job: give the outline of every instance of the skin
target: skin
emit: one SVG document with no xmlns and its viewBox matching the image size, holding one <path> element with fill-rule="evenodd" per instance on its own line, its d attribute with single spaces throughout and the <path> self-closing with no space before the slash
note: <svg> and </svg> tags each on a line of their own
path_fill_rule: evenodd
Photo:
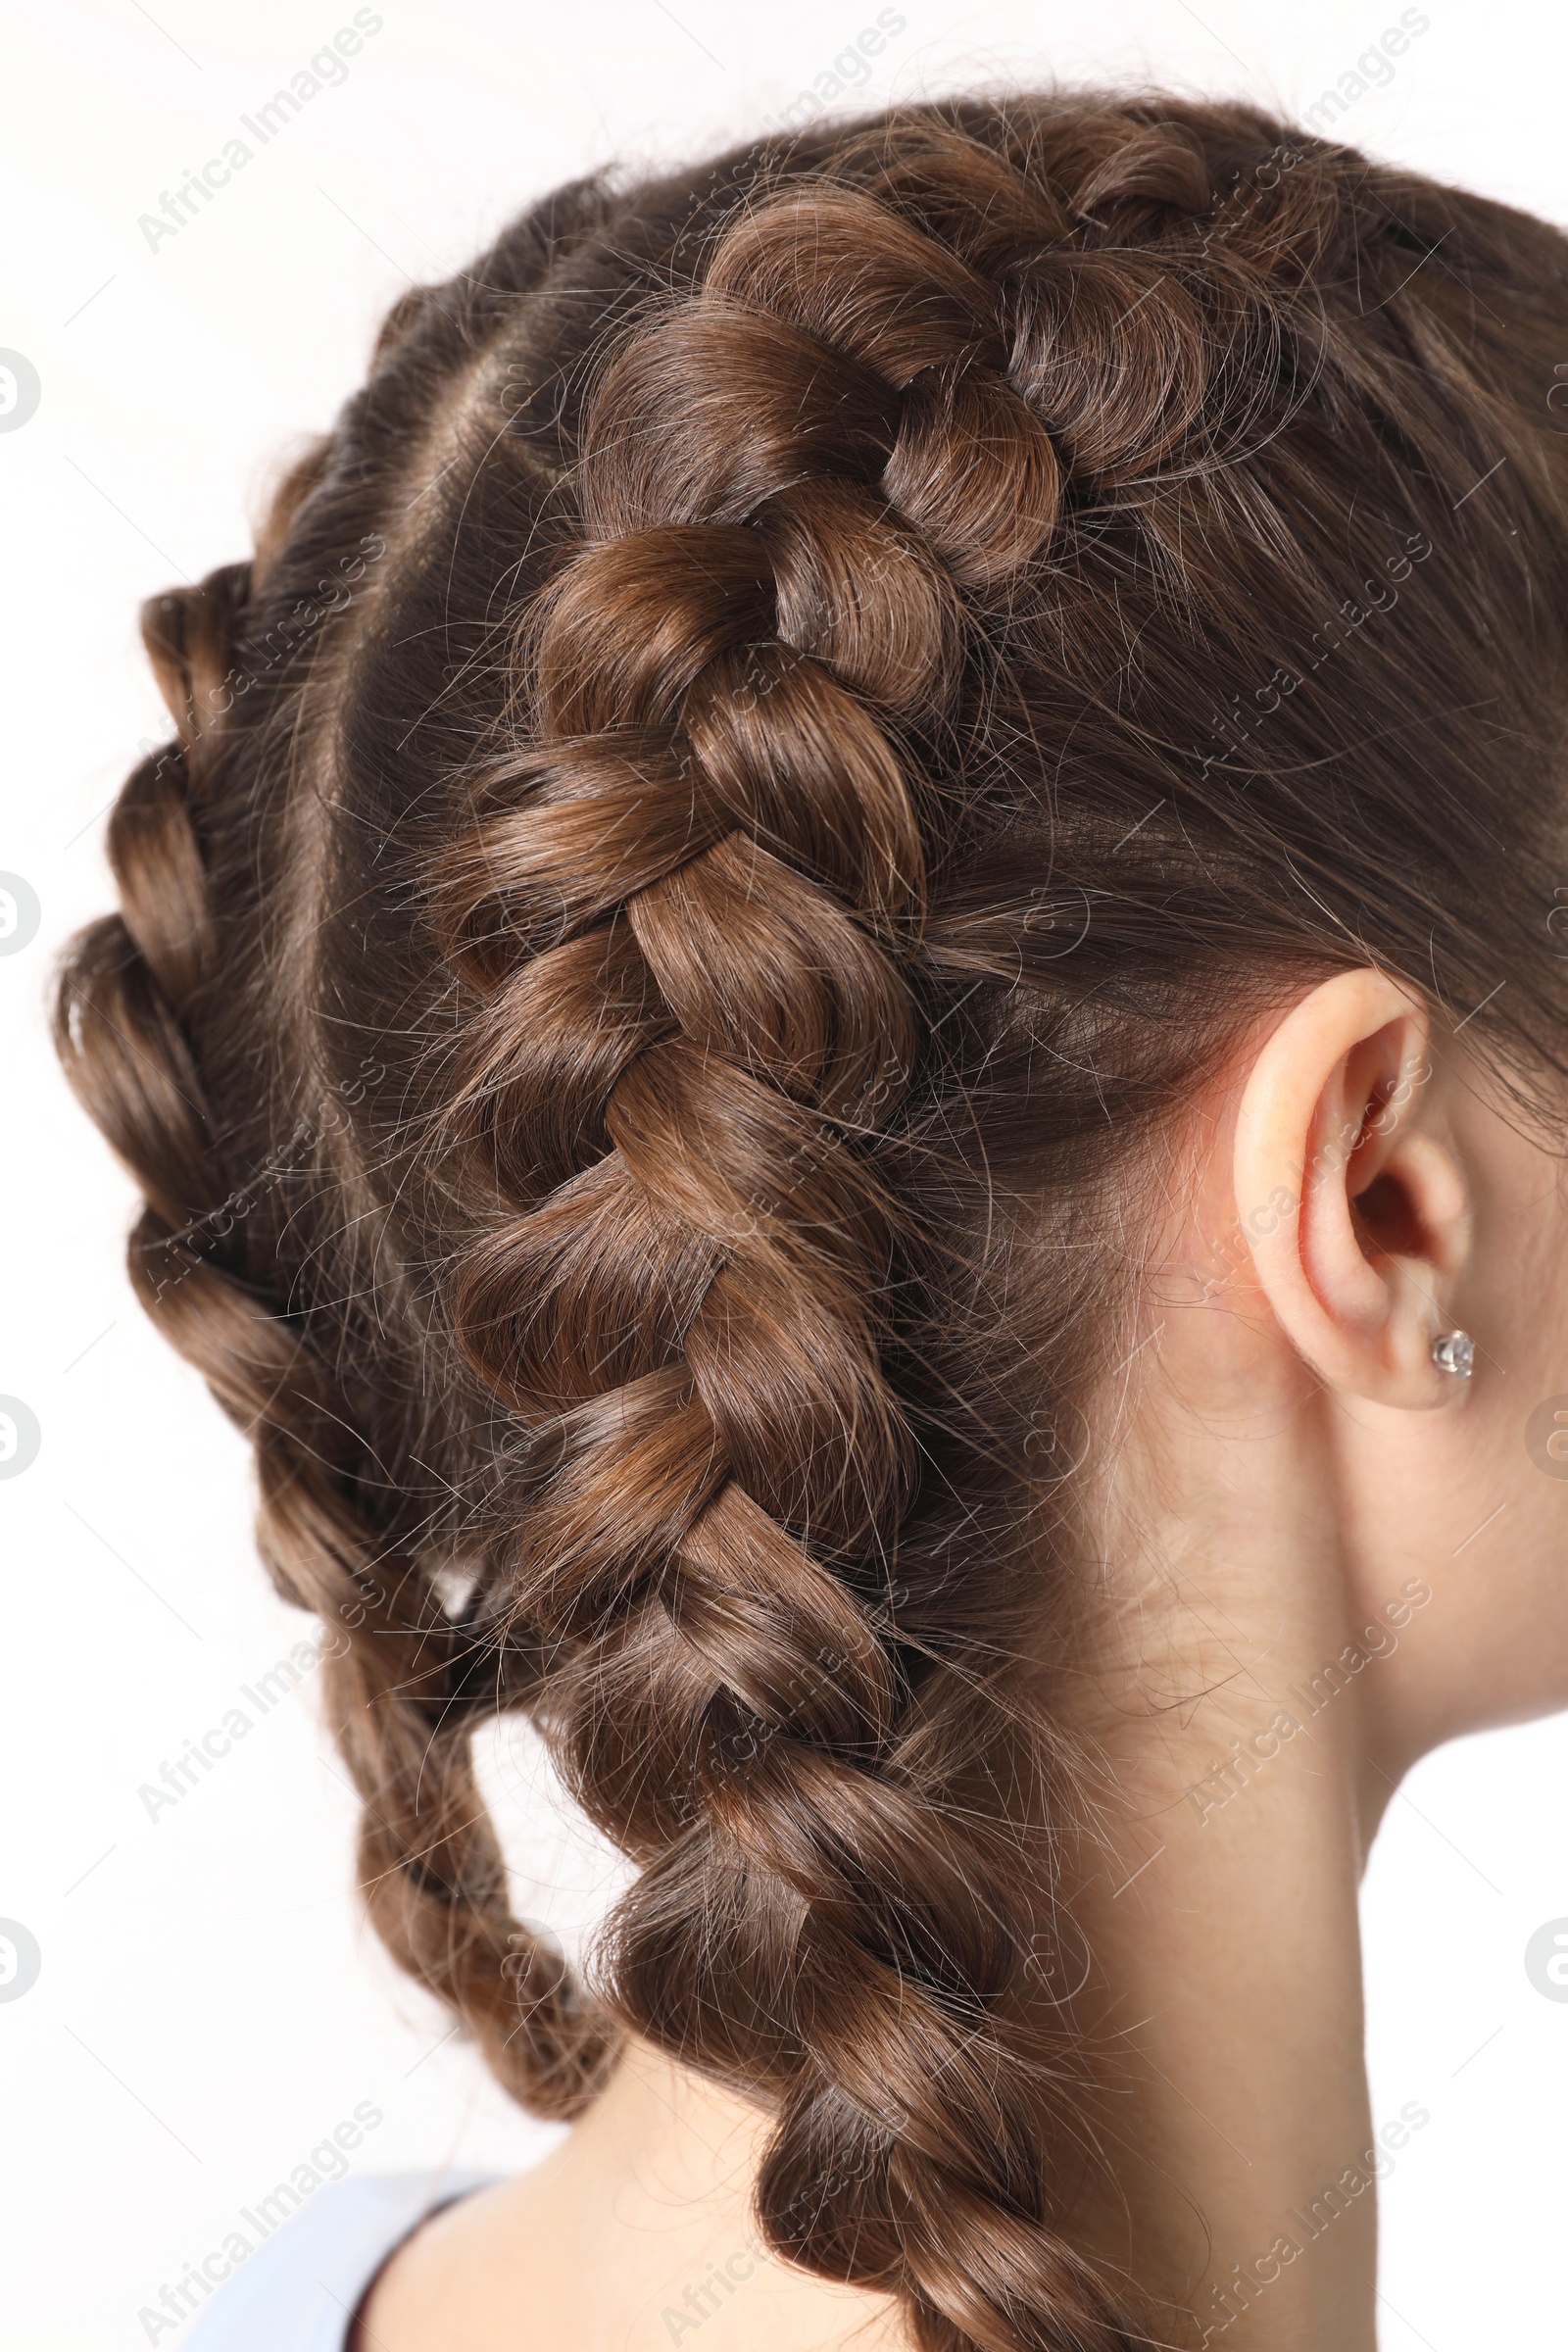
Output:
<svg viewBox="0 0 1568 2352">
<path fill-rule="evenodd" d="M 1076 2239 L 1131 2288 L 1152 2341 L 1253 2352 L 1375 2352 L 1375 2172 L 1413 2122 L 1368 2112 L 1356 1893 L 1373 1833 L 1402 1775 L 1442 1741 L 1568 1704 L 1568 1613 L 1558 1596 L 1568 1481 L 1544 1474 L 1523 1441 L 1532 1409 L 1568 1389 L 1568 1207 L 1555 1139 L 1533 1131 L 1458 1037 L 1389 979 L 1369 970 L 1337 975 L 1251 1030 L 1193 1114 L 1152 1235 L 1127 1360 L 1100 1398 L 1083 1652 L 1050 1704 L 1091 1764 L 1085 1821 L 1062 1889 L 1090 1961 L 1072 2007 L 1093 2057 L 1081 2113 L 1096 2148 L 1069 2218 Z M 757 2246 L 746 2202 L 766 2124 L 747 2106 L 635 2046 L 600 2104 L 542 2165 L 430 2222 L 395 2255 L 368 2299 L 355 2352 L 627 2351 L 689 2339 L 665 2315 L 701 2315 L 702 2352 L 816 2352 L 906 2343 L 894 2306 L 794 2272 Z M 1476 1339 L 1474 1379 L 1446 1375 L 1432 1360 L 1433 1336 L 1457 1326 Z M 701 2283 L 731 2262 L 732 2291 Z"/>
</svg>

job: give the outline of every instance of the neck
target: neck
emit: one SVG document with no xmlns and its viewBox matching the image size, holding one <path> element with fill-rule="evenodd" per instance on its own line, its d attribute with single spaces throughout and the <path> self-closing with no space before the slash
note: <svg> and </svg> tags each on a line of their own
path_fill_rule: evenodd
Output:
<svg viewBox="0 0 1568 2352">
<path fill-rule="evenodd" d="M 626 2048 L 606 2090 L 550 2156 L 531 2170 L 448 2209 L 395 2256 L 370 2298 L 356 2345 L 366 2352 L 513 2352 L 522 2314 L 527 2342 L 583 2352 L 666 2352 L 672 2344 L 700 2352 L 816 2352 L 853 2345 L 858 2352 L 904 2352 L 900 2311 L 893 2299 L 798 2272 L 766 2252 L 757 2231 L 750 2199 L 770 2126 L 761 2111 L 698 2078 L 644 2044 Z"/>
<path fill-rule="evenodd" d="M 1276 1363 L 1239 1331 L 1221 1340 L 1234 1361 L 1215 1364 L 1212 1319 L 1171 1318 L 1104 1502 L 1104 1596 L 1067 1717 L 1094 1765 L 1070 1908 L 1094 1960 L 1074 2009 L 1095 2052 L 1094 2119 L 1103 2158 L 1075 2222 L 1105 2265 L 1138 2283 L 1144 2322 L 1155 2341 L 1285 2352 L 1332 2343 L 1343 2352 L 1373 2352 L 1375 2296 L 1374 2139 L 1363 2058 L 1357 1886 L 1382 1789 L 1363 1690 L 1341 1667 L 1353 1618 L 1339 1540 L 1332 1408 L 1294 1363 Z M 1200 1420 L 1178 1397 L 1202 1396 Z"/>
</svg>

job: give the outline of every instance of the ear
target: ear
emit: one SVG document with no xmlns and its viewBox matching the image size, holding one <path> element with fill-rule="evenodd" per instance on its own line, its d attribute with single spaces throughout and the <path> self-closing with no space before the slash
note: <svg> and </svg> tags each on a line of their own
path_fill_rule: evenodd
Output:
<svg viewBox="0 0 1568 2352">
<path fill-rule="evenodd" d="M 1248 1076 L 1238 1117 L 1234 1157 L 1235 1198 L 1259 1283 L 1280 1326 L 1297 1350 L 1329 1385 L 1349 1395 L 1408 1408 L 1431 1408 L 1462 1396 L 1465 1386 L 1435 1365 L 1431 1342 L 1453 1322 L 1443 1299 L 1470 1255 L 1471 1222 L 1464 1176 L 1436 1115 L 1426 1011 L 1418 1000 L 1381 973 L 1366 969 L 1338 975 L 1309 992 L 1267 1037 Z"/>
</svg>

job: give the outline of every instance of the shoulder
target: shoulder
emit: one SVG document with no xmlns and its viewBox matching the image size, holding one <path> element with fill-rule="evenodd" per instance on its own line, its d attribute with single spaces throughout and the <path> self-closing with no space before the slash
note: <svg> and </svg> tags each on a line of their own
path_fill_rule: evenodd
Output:
<svg viewBox="0 0 1568 2352">
<path fill-rule="evenodd" d="M 395 2248 L 430 2215 L 486 2184 L 493 2176 L 448 2172 L 356 2176 L 325 2185 L 270 2236 L 239 2260 L 185 2340 L 184 2352 L 344 2352 L 351 2322 L 368 2286 Z"/>
</svg>

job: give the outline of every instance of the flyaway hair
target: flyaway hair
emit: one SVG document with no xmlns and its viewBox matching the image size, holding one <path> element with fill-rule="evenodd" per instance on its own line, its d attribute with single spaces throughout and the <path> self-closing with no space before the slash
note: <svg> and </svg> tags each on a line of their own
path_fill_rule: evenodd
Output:
<svg viewBox="0 0 1568 2352">
<path fill-rule="evenodd" d="M 774 2124 L 757 2199 L 767 2243 L 811 2271 L 898 2293 L 922 2352 L 1088 2352 L 1143 2339 L 1122 2290 L 1076 2248 L 1072 2212 L 1087 2162 L 1055 1868 L 1076 1796 L 1049 1708 L 1089 1575 L 1076 1501 L 1096 1387 L 1118 1359 L 1164 1135 L 1243 1021 L 1310 976 L 1372 961 L 1410 983 L 1530 1084 L 1568 1011 L 1552 911 L 1568 648 L 1568 444 L 1548 400 L 1568 319 L 1564 241 L 1544 225 L 1232 107 L 1061 94 L 922 107 L 758 143 L 685 174 L 559 190 L 454 279 L 397 303 L 363 389 L 284 483 L 253 559 L 151 603 L 143 632 L 178 733 L 129 778 L 109 832 L 121 906 L 74 944 L 59 992 L 59 1048 L 83 1101 L 146 1193 L 129 1258 L 141 1298 L 257 1447 L 261 1548 L 280 1592 L 326 1624 L 330 1716 L 363 1804 L 362 1880 L 374 1927 L 528 2108 L 567 2118 L 592 2098 L 627 2031 L 761 2103 Z M 509 1709 L 531 1717 L 569 1789 L 638 1870 L 580 1982 L 551 1939 L 515 1919 L 473 1768 L 474 1730 Z"/>
</svg>

